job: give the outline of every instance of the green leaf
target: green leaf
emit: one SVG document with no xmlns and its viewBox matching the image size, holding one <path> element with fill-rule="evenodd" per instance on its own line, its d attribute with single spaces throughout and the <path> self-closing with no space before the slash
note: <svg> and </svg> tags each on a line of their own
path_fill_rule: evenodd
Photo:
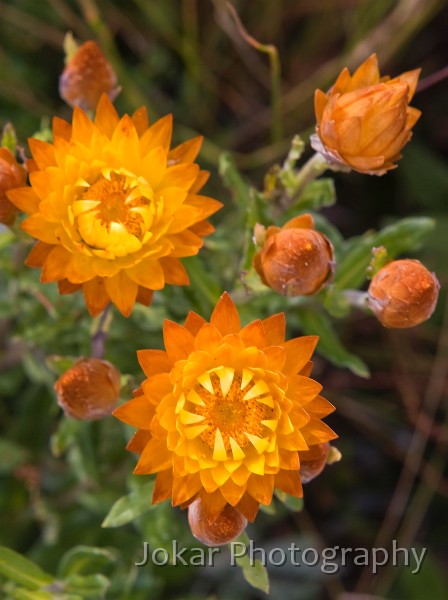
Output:
<svg viewBox="0 0 448 600">
<path fill-rule="evenodd" d="M 38 566 L 20 554 L 8 548 L 2 546 L 0 549 L 0 573 L 8 579 L 13 581 L 31 590 L 37 590 L 54 582 L 55 578 L 38 567 Z"/>
<path fill-rule="evenodd" d="M 251 586 L 264 592 L 267 594 L 269 593 L 269 577 L 266 568 L 258 558 L 251 564 L 250 558 L 246 555 L 236 558 L 236 564 L 242 569 L 242 573 L 245 579 Z M 236 542 L 239 542 L 243 544 L 247 547 L 249 545 L 250 541 L 246 533 L 244 532 L 237 538 Z"/>
<path fill-rule="evenodd" d="M 195 256 L 184 260 L 184 265 L 188 273 L 190 280 L 190 287 L 198 302 L 204 312 L 208 312 L 216 303 L 221 294 L 221 290 L 216 281 L 216 279 L 205 267 L 201 257 Z"/>
<path fill-rule="evenodd" d="M 173 563 L 175 551 L 173 544 L 173 540 L 181 541 L 182 537 L 186 532 L 183 522 L 179 519 L 173 518 L 173 510 L 170 502 L 163 502 L 153 507 L 150 515 L 146 514 L 135 522 L 140 532 L 142 539 L 148 542 L 152 548 L 163 548 L 168 554 L 170 562 Z"/>
<path fill-rule="evenodd" d="M 319 342 L 317 348 L 318 353 L 325 357 L 334 365 L 349 368 L 354 374 L 367 379 L 370 375 L 370 371 L 366 364 L 358 357 L 347 350 L 339 339 L 337 334 L 333 327 L 332 323 L 328 316 L 322 312 L 311 309 L 299 308 L 298 310 L 299 316 L 304 332 L 309 335 L 319 335 Z"/>
<path fill-rule="evenodd" d="M 0 250 L 9 247 L 15 241 L 16 237 L 13 232 L 9 229 L 5 227 L 5 229 L 0 228 Z"/>
<path fill-rule="evenodd" d="M 230 190 L 235 204 L 242 217 L 240 221 L 243 233 L 242 236 L 243 246 L 241 252 L 241 259 L 239 263 L 239 272 L 246 272 L 250 270 L 255 252 L 256 248 L 252 240 L 255 223 L 264 221 L 261 213 L 266 203 L 262 194 L 250 186 L 238 171 L 234 163 L 233 157 L 227 153 L 221 154 L 219 165 L 219 171 L 224 183 Z"/>
<path fill-rule="evenodd" d="M 45 591 L 30 590 L 25 588 L 19 587 L 21 588 L 15 587 L 12 589 L 7 589 L 7 596 L 8 600 L 54 600 L 55 596 L 53 593 Z M 58 595 L 55 597 L 59 600 L 77 600 L 71 597 L 69 599 L 65 596 Z"/>
<path fill-rule="evenodd" d="M 435 220 L 424 217 L 413 217 L 404 219 L 377 232 L 371 232 L 359 237 L 348 240 L 346 247 L 346 253 L 343 259 L 338 264 L 334 283 L 335 289 L 359 288 L 366 279 L 366 271 L 370 263 L 372 250 L 373 247 L 384 246 L 390 258 L 393 258 L 400 254 L 418 249 L 424 238 L 435 227 Z"/>
<path fill-rule="evenodd" d="M 226 187 L 230 189 L 234 202 L 239 210 L 245 209 L 248 207 L 250 200 L 250 186 L 246 182 L 237 169 L 232 156 L 230 153 L 224 153 L 220 156 L 219 163 L 219 173 Z"/>
<path fill-rule="evenodd" d="M 153 508 L 151 501 L 154 485 L 154 480 L 144 485 L 127 495 L 122 497 L 115 502 L 108 514 L 104 520 L 101 526 L 107 528 L 118 527 L 133 521 L 134 519 Z"/>
<path fill-rule="evenodd" d="M 3 129 L 1 137 L 0 146 L 8 148 L 14 156 L 16 151 L 17 143 L 17 137 L 16 132 L 14 126 L 10 123 L 6 123 Z"/>
<path fill-rule="evenodd" d="M 80 357 L 63 356 L 55 355 L 51 355 L 46 358 L 46 363 L 49 369 L 58 375 L 61 375 L 71 368 Z"/>
<path fill-rule="evenodd" d="M 89 599 L 98 600 L 105 598 L 105 594 L 110 584 L 109 579 L 101 574 L 96 574 L 87 576 L 77 575 L 73 575 L 67 578 L 65 581 L 64 591 L 70 594 L 78 594 L 85 600 Z"/>
<path fill-rule="evenodd" d="M 303 498 L 297 498 L 277 489 L 275 492 L 276 497 L 289 509 L 296 512 L 299 512 L 303 510 Z"/>
<path fill-rule="evenodd" d="M 266 514 L 271 515 L 272 515 L 276 514 L 276 506 L 274 501 L 270 501 L 272 502 L 268 505 L 266 505 L 260 504 L 260 510 Z"/>
<path fill-rule="evenodd" d="M 59 457 L 76 441 L 79 431 L 82 426 L 81 421 L 67 417 L 62 417 L 60 421 L 57 429 L 50 439 L 50 447 L 54 456 Z"/>
<path fill-rule="evenodd" d="M 59 578 L 65 578 L 72 575 L 81 573 L 87 568 L 90 570 L 95 570 L 106 563 L 115 562 L 119 552 L 97 547 L 93 547 L 82 545 L 74 547 L 64 554 L 59 564 L 58 571 Z"/>
<path fill-rule="evenodd" d="M 294 209 L 307 210 L 319 210 L 323 207 L 332 206 L 336 200 L 336 192 L 333 178 L 322 178 L 311 182 L 307 185 L 297 201 L 294 205 Z"/>
</svg>

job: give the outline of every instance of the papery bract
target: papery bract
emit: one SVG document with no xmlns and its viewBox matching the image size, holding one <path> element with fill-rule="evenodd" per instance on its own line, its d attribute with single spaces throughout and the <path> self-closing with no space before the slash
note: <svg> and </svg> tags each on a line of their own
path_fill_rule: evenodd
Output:
<svg viewBox="0 0 448 600">
<path fill-rule="evenodd" d="M 216 200 L 197 194 L 209 176 L 194 161 L 200 149 L 202 138 L 194 138 L 170 150 L 172 118 L 168 115 L 149 127 L 146 109 L 142 107 L 131 116 L 125 115 L 120 119 L 108 98 L 103 94 L 93 123 L 81 109 L 74 109 L 72 125 L 56 117 L 53 122 L 54 144 L 31 138 L 29 144 L 35 161 L 31 161 L 30 187 L 19 188 L 9 193 L 9 199 L 29 215 L 20 226 L 39 241 L 25 261 L 29 266 L 42 268 L 41 282 L 58 282 L 60 294 L 69 294 L 82 289 L 88 309 L 93 316 L 100 313 L 110 301 L 127 317 L 136 301 L 146 305 L 151 303 L 153 291 L 162 289 L 166 284 L 187 285 L 189 278 L 179 258 L 196 255 L 203 244 L 203 237 L 215 230 L 205 219 L 220 208 L 221 204 Z"/>
<path fill-rule="evenodd" d="M 307 336 L 285 341 L 285 316 L 279 314 L 241 326 L 238 312 L 229 295 L 224 293 L 208 321 L 190 311 L 184 326 L 168 321 L 164 323 L 165 350 L 143 350 L 138 353 L 139 362 L 147 377 L 133 399 L 114 411 L 114 416 L 139 429 L 128 445 L 128 449 L 141 454 L 135 470 L 136 474 L 157 473 L 153 503 L 170 498 L 174 506 L 186 507 L 199 498 L 208 522 L 213 523 L 229 503 L 250 521 L 255 518 L 260 504 L 270 505 L 275 487 L 297 497 L 303 496 L 299 471 L 301 453 L 337 436 L 321 419 L 333 411 L 334 407 L 320 395 L 321 385 L 309 377 L 311 366 L 310 359 L 318 340 L 316 336 Z"/>
<path fill-rule="evenodd" d="M 408 71 L 393 79 L 380 76 L 376 54 L 372 54 L 351 76 L 348 68 L 344 68 L 327 94 L 318 89 L 315 94 L 316 135 L 312 137 L 312 146 L 325 157 L 330 164 L 351 168 L 362 173 L 381 175 L 396 167 L 396 161 L 401 158 L 400 151 L 411 138 L 411 130 L 422 113 L 409 105 L 417 85 L 420 69 Z"/>
</svg>

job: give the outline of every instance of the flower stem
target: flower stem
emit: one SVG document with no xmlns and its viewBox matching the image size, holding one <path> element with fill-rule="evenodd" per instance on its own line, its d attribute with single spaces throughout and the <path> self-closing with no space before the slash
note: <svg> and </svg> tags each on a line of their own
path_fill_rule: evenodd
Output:
<svg viewBox="0 0 448 600">
<path fill-rule="evenodd" d="M 292 205 L 300 196 L 308 184 L 316 179 L 327 170 L 330 166 L 324 157 L 320 153 L 315 153 L 302 167 L 297 174 L 296 181 L 296 188 L 290 199 L 290 205 Z"/>
<path fill-rule="evenodd" d="M 105 349 L 105 345 L 108 337 L 108 330 L 110 323 L 111 319 L 108 319 L 110 311 L 111 304 L 108 304 L 99 318 L 98 322 L 96 327 L 92 333 L 91 340 L 91 354 L 92 358 L 102 358 L 104 354 Z"/>
<path fill-rule="evenodd" d="M 368 296 L 366 292 L 355 290 L 348 289 L 343 291 L 344 298 L 349 303 L 351 307 L 360 309 L 367 312 L 368 310 L 367 300 Z"/>
</svg>

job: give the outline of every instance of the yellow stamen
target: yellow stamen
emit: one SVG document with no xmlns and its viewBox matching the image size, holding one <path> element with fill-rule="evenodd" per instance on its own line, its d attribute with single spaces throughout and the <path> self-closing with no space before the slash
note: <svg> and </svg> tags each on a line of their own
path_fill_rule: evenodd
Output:
<svg viewBox="0 0 448 600">
<path fill-rule="evenodd" d="M 263 421 L 271 423 L 274 415 L 273 408 L 264 401 L 266 397 L 259 396 L 269 392 L 269 386 L 262 380 L 254 381 L 252 373 L 247 370 L 239 372 L 227 367 L 219 367 L 200 376 L 197 384 L 187 397 L 191 404 L 187 410 L 192 413 L 205 419 L 201 424 L 202 428 L 194 428 L 197 433 L 213 452 L 215 460 L 227 460 L 227 453 L 231 452 L 235 459 L 241 459 L 244 455 L 243 449 L 250 444 L 257 446 L 257 450 L 264 445 L 263 436 L 265 429 Z"/>
</svg>

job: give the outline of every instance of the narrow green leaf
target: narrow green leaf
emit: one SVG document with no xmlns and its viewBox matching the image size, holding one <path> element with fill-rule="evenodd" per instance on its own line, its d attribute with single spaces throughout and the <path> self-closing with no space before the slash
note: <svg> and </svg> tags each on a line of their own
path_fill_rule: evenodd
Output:
<svg viewBox="0 0 448 600">
<path fill-rule="evenodd" d="M 54 577 L 42 570 L 42 569 L 22 555 L 8 548 L 2 546 L 0 549 L 0 573 L 5 577 L 31 590 L 37 590 L 54 582 Z"/>
<path fill-rule="evenodd" d="M 8 600 L 54 600 L 55 596 L 53 593 L 45 591 L 30 590 L 22 587 L 15 587 L 12 589 L 8 589 L 7 594 Z M 60 596 L 55 597 L 59 599 L 64 600 L 68 597 Z M 70 597 L 70 600 L 78 600 L 77 598 Z M 79 600 L 82 600 L 80 597 Z"/>
<path fill-rule="evenodd" d="M 72 418 L 62 417 L 55 432 L 50 439 L 50 447 L 54 456 L 59 457 L 76 441 L 79 431 L 82 426 L 82 422 Z"/>
<path fill-rule="evenodd" d="M 153 508 L 151 501 L 154 485 L 154 481 L 151 481 L 130 494 L 122 497 L 115 502 L 102 524 L 102 527 L 107 528 L 118 527 L 128 523 Z"/>
<path fill-rule="evenodd" d="M 3 128 L 0 142 L 0 146 L 8 148 L 12 154 L 16 154 L 17 141 L 17 137 L 15 129 L 13 125 L 8 122 Z"/>
<path fill-rule="evenodd" d="M 207 270 L 201 258 L 197 256 L 184 259 L 184 265 L 190 279 L 190 286 L 191 290 L 198 302 L 204 312 L 209 312 L 212 307 L 214 307 L 221 294 L 221 290 L 214 277 Z"/>
<path fill-rule="evenodd" d="M 296 512 L 299 512 L 303 510 L 303 498 L 297 498 L 286 493 L 280 490 L 275 490 L 275 494 L 278 499 L 289 509 Z"/>
<path fill-rule="evenodd" d="M 0 228 L 0 249 L 2 249 L 10 246 L 15 240 L 15 236 L 13 232 L 5 227 L 5 229 L 4 230 Z"/>
<path fill-rule="evenodd" d="M 276 506 L 274 501 L 273 501 L 268 505 L 264 505 L 260 504 L 260 510 L 266 514 L 271 515 L 277 514 L 276 513 Z"/>
<path fill-rule="evenodd" d="M 242 557 L 236 558 L 236 562 L 242 570 L 243 577 L 251 586 L 264 592 L 267 594 L 269 593 L 269 576 L 266 568 L 258 558 L 251 565 L 251 561 L 247 554 Z M 250 540 L 245 532 L 238 537 L 236 541 L 243 543 L 246 547 L 250 544 Z"/>
<path fill-rule="evenodd" d="M 366 379 L 370 376 L 370 371 L 366 364 L 358 357 L 347 350 L 339 339 L 337 334 L 333 327 L 332 323 L 328 316 L 322 312 L 311 309 L 299 308 L 299 316 L 304 332 L 309 335 L 319 335 L 319 342 L 317 348 L 318 353 L 325 357 L 336 366 L 345 367 L 349 369 L 355 374 Z"/>
<path fill-rule="evenodd" d="M 333 178 L 322 178 L 309 183 L 306 187 L 298 200 L 294 205 L 294 210 L 319 210 L 323 207 L 328 207 L 333 205 L 336 200 L 336 194 L 334 182 Z"/>
<path fill-rule="evenodd" d="M 366 270 L 370 263 L 372 247 L 384 246 L 390 258 L 393 258 L 400 254 L 418 249 L 424 238 L 435 226 L 434 220 L 426 217 L 413 217 L 404 219 L 377 232 L 371 232 L 359 237 L 349 240 L 346 247 L 348 251 L 338 265 L 334 282 L 334 286 L 338 289 L 359 288 L 366 279 Z"/>
<path fill-rule="evenodd" d="M 232 192 L 232 196 L 238 209 L 243 210 L 247 208 L 250 200 L 250 187 L 246 182 L 239 172 L 230 153 L 224 153 L 220 156 L 219 163 L 219 173 L 222 178 L 225 185 Z"/>
<path fill-rule="evenodd" d="M 97 547 L 93 547 L 82 545 L 74 547 L 64 554 L 59 564 L 58 571 L 58 576 L 62 579 L 75 574 L 79 574 L 87 569 L 94 570 L 108 563 L 117 561 L 118 552 Z"/>
<path fill-rule="evenodd" d="M 67 578 L 65 581 L 64 591 L 69 594 L 78 594 L 85 600 L 89 599 L 98 600 L 105 598 L 105 594 L 110 584 L 110 582 L 108 578 L 101 574 L 95 574 L 86 576 L 78 575 L 73 575 Z"/>
</svg>

